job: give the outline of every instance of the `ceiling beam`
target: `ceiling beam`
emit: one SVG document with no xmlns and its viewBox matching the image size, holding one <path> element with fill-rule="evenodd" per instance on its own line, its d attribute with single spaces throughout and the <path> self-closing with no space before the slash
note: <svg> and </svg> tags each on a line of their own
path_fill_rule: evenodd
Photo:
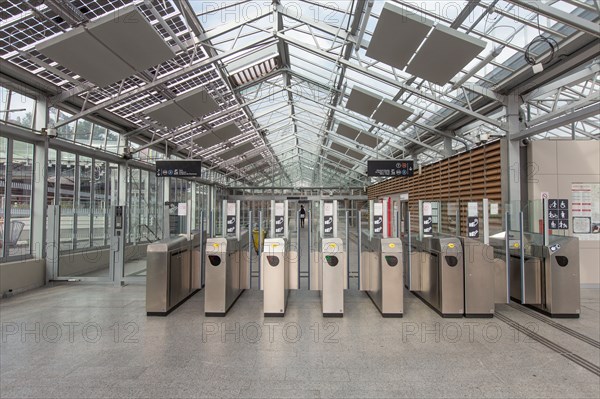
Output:
<svg viewBox="0 0 600 399">
<path fill-rule="evenodd" d="M 239 52 L 245 50 L 264 44 L 265 40 L 259 40 L 248 44 L 240 48 L 231 50 L 209 58 L 183 68 L 173 73 L 158 79 L 152 82 L 123 94 L 114 97 L 110 100 L 101 103 L 81 111 L 72 117 L 57 123 L 56 127 L 62 126 L 94 113 L 139 94 L 143 93 L 166 83 L 171 80 L 184 76 L 201 68 L 214 63 Z"/>
<path fill-rule="evenodd" d="M 327 52 L 305 43 L 300 40 L 285 35 L 284 33 L 278 32 L 277 37 L 284 37 L 288 43 L 320 56 L 333 62 L 338 62 L 346 65 L 351 69 L 371 77 L 384 83 L 394 86 L 399 89 L 403 89 L 416 95 L 421 98 L 470 116 L 482 120 L 487 123 L 500 129 L 505 130 L 504 124 L 499 121 L 480 114 L 460 105 L 442 99 L 438 96 L 421 91 L 403 83 L 376 72 L 374 72 L 363 66 L 355 64 L 347 60 L 339 59 Z"/>
<path fill-rule="evenodd" d="M 522 0 L 508 0 L 512 3 L 529 10 L 538 13 L 556 21 L 560 22 L 579 30 L 600 38 L 600 30 L 597 23 L 582 18 L 570 13 L 565 12 L 554 7 L 547 5 L 540 1 Z"/>
<path fill-rule="evenodd" d="M 531 127 L 538 124 L 543 123 L 556 117 L 584 107 L 593 102 L 600 114 L 600 108 L 598 105 L 600 101 L 600 91 L 594 91 L 587 96 L 562 107 L 554 110 L 546 114 L 533 119 L 526 124 Z"/>
<path fill-rule="evenodd" d="M 591 105 L 587 107 L 545 122 L 524 130 L 516 134 L 511 136 L 511 140 L 515 141 L 524 139 L 532 136 L 550 131 L 554 129 L 598 115 L 598 105 Z"/>
<path fill-rule="evenodd" d="M 476 8 L 480 2 L 480 0 L 471 0 L 467 2 L 467 3 L 455 19 L 450 26 L 453 29 L 458 30 L 462 23 L 466 21 L 468 17 Z"/>
<path fill-rule="evenodd" d="M 562 87 L 569 86 L 573 86 L 590 79 L 594 78 L 600 71 L 600 63 L 597 61 L 591 65 L 580 71 L 566 76 L 536 89 L 527 94 L 522 97 L 524 102 L 528 102 L 535 99 L 541 98 L 557 90 Z"/>
</svg>

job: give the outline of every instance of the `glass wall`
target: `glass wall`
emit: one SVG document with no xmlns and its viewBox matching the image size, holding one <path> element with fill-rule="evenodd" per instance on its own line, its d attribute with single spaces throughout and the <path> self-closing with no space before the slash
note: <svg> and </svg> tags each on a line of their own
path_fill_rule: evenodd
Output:
<svg viewBox="0 0 600 399">
<path fill-rule="evenodd" d="M 158 240 L 162 238 L 163 205 L 160 200 L 162 193 L 161 181 L 153 173 L 135 168 L 128 168 L 128 184 L 129 192 L 127 198 L 127 202 L 129 213 L 128 233 L 127 237 L 128 243 L 150 243 Z"/>
<path fill-rule="evenodd" d="M 195 183 L 194 193 L 195 197 L 193 212 L 193 216 L 194 228 L 198 230 L 202 228 L 201 211 L 203 211 L 204 228 L 207 229 L 208 227 L 206 223 L 207 219 L 208 199 L 208 186 L 199 183 Z"/>
<path fill-rule="evenodd" d="M 67 251 L 75 248 L 74 213 L 76 203 L 75 200 L 75 190 L 76 184 L 75 180 L 76 168 L 76 158 L 75 154 L 64 152 L 60 152 L 57 164 L 60 165 L 58 181 L 58 196 L 59 200 L 58 204 L 61 208 L 60 221 L 60 251 Z"/>
<path fill-rule="evenodd" d="M 107 229 L 108 215 L 109 205 L 107 195 L 107 162 L 99 160 L 94 160 L 93 168 L 91 176 L 92 182 L 92 190 L 91 213 L 92 229 L 91 246 L 96 247 L 103 246 L 108 244 Z"/>
<path fill-rule="evenodd" d="M 29 256 L 31 252 L 31 228 L 32 194 L 33 175 L 35 162 L 34 157 L 34 148 L 32 144 L 0 137 L 0 243 L 2 260 L 20 256 Z"/>
<path fill-rule="evenodd" d="M 6 235 L 8 239 L 7 246 L 11 252 L 10 255 L 29 255 L 31 252 L 31 222 L 32 200 L 32 190 L 34 166 L 34 145 L 18 141 L 13 141 L 12 157 L 13 157 L 11 166 L 12 172 L 12 177 L 10 195 L 10 236 L 7 231 Z"/>
<path fill-rule="evenodd" d="M 0 118 L 8 123 L 16 125 L 30 129 L 33 128 L 36 104 L 35 99 L 13 91 L 1 87 L 0 96 L 0 110 L 8 112 L 0 112 Z"/>
<path fill-rule="evenodd" d="M 108 128 L 85 119 L 79 119 L 68 124 L 61 126 L 57 129 L 58 137 L 64 140 L 74 142 L 78 144 L 102 150 L 111 153 L 120 153 L 125 145 L 125 140 L 119 133 Z M 49 108 L 49 124 L 58 124 L 72 117 L 72 113 L 55 108 Z"/>
<path fill-rule="evenodd" d="M 8 141 L 5 137 L 0 137 L 0 227 L 2 234 L 0 237 L 0 258 L 4 258 L 4 247 L 3 243 L 4 231 L 5 208 L 6 196 L 6 182 L 7 162 L 8 164 L 7 155 L 7 147 Z M 5 93 L 0 93 L 3 97 Z"/>
<path fill-rule="evenodd" d="M 54 203 L 61 206 L 60 221 L 60 251 L 68 251 L 86 249 L 93 247 L 102 247 L 108 245 L 107 226 L 109 212 L 112 201 L 117 199 L 112 194 L 111 187 L 118 187 L 118 165 L 88 157 L 76 155 L 70 152 L 49 150 L 48 189 L 48 204 Z M 58 197 L 58 201 L 53 200 Z"/>
<path fill-rule="evenodd" d="M 91 225 L 91 181 L 92 159 L 88 157 L 81 157 L 80 155 L 78 165 L 77 203 L 76 214 L 77 225 L 76 228 L 76 248 L 87 248 L 91 246 L 91 233 L 90 229 Z"/>
</svg>

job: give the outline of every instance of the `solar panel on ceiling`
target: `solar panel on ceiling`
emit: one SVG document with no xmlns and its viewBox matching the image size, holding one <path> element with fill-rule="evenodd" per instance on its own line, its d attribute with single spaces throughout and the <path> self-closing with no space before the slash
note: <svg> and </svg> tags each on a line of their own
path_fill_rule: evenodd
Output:
<svg viewBox="0 0 600 399">
<path fill-rule="evenodd" d="M 100 87 L 104 87 L 133 75 L 138 71 L 142 71 L 174 57 L 174 53 L 150 24 L 139 12 L 136 7 L 132 7 L 115 11 L 87 24 L 85 28 L 79 27 L 36 45 L 36 49 L 49 58 Z"/>
<path fill-rule="evenodd" d="M 230 122 L 222 126 L 213 130 L 213 133 L 223 141 L 227 141 L 242 134 L 242 132 L 237 126 L 234 122 Z"/>
<path fill-rule="evenodd" d="M 436 27 L 415 56 L 408 67 L 407 72 L 414 75 L 439 85 L 444 85 L 447 83 L 476 57 L 479 53 L 485 49 L 486 43 L 482 40 L 478 39 L 442 25 L 437 25 Z"/>
<path fill-rule="evenodd" d="M 222 140 L 218 137 L 212 133 L 209 132 L 200 137 L 194 139 L 195 143 L 203 148 L 208 148 L 218 144 L 222 142 Z"/>
<path fill-rule="evenodd" d="M 390 126 L 397 127 L 402 123 L 413 113 L 412 109 L 387 99 L 382 102 L 382 103 L 378 108 L 373 116 L 376 121 Z"/>
<path fill-rule="evenodd" d="M 366 145 L 372 148 L 373 148 L 377 147 L 378 143 L 378 141 L 377 137 L 372 136 L 363 132 L 356 138 L 356 141 L 360 143 L 361 144 Z"/>
<path fill-rule="evenodd" d="M 340 160 L 340 162 L 339 163 L 347 168 L 352 169 L 354 166 L 355 165 L 349 162 L 344 160 Z"/>
<path fill-rule="evenodd" d="M 218 153 L 218 157 L 222 158 L 224 160 L 228 160 L 238 156 L 238 154 L 236 150 L 232 147 L 231 147 L 219 154 Z"/>
<path fill-rule="evenodd" d="M 247 142 L 243 144 L 239 144 L 233 147 L 236 151 L 238 155 L 243 155 L 248 152 L 254 149 L 255 148 L 252 142 Z"/>
<path fill-rule="evenodd" d="M 124 62 L 80 26 L 68 32 L 62 34 L 36 45 L 36 49 L 47 57 L 100 87 L 104 87 L 134 74 L 135 70 Z"/>
<path fill-rule="evenodd" d="M 348 149 L 347 153 L 345 153 L 349 156 L 358 160 L 362 160 L 364 158 L 365 154 L 361 152 L 352 149 Z"/>
<path fill-rule="evenodd" d="M 219 106 L 204 88 L 200 88 L 183 94 L 176 97 L 175 102 L 193 117 L 200 118 L 217 110 L 219 110 Z"/>
<path fill-rule="evenodd" d="M 372 115 L 377 106 L 381 101 L 382 97 L 356 86 L 352 90 L 347 101 L 346 106 L 347 109 L 354 111 L 368 117 Z"/>
<path fill-rule="evenodd" d="M 336 162 L 340 162 L 341 160 L 340 158 L 336 156 L 331 154 L 327 154 L 326 157 L 327 158 L 332 161 Z"/>
<path fill-rule="evenodd" d="M 124 60 L 139 72 L 162 63 L 167 60 L 173 58 L 175 54 L 159 34 L 142 15 L 134 5 L 108 14 L 96 20 L 89 23 L 86 27 L 90 33 L 119 57 Z M 104 67 L 110 67 L 106 63 Z"/>
<path fill-rule="evenodd" d="M 337 133 L 342 136 L 350 139 L 353 140 L 356 138 L 359 133 L 359 131 L 349 126 L 342 122 L 340 122 L 337 129 Z"/>
<path fill-rule="evenodd" d="M 366 53 L 367 56 L 399 69 L 403 69 L 409 61 L 414 53 L 423 41 L 433 25 L 432 21 L 421 16 L 413 14 L 411 11 L 405 10 L 391 3 L 386 2 L 381 13 L 374 31 Z"/>
<path fill-rule="evenodd" d="M 171 100 L 160 104 L 145 111 L 144 113 L 161 124 L 169 128 L 175 128 L 191 120 L 191 116 Z"/>
<path fill-rule="evenodd" d="M 341 145 L 335 142 L 332 142 L 330 148 L 343 154 L 345 154 L 348 149 L 348 147 Z"/>
<path fill-rule="evenodd" d="M 257 162 L 261 160 L 263 158 L 260 156 L 255 156 L 244 160 L 240 162 L 236 165 L 239 168 L 243 168 Z"/>
</svg>

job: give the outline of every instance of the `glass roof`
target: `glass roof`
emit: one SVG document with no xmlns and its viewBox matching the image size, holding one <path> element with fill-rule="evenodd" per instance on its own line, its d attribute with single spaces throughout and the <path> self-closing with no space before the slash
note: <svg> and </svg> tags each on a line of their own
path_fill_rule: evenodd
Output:
<svg viewBox="0 0 600 399">
<path fill-rule="evenodd" d="M 593 0 L 546 0 L 533 7 L 525 0 L 478 0 L 445 2 L 344 0 L 327 2 L 299 0 L 205 2 L 192 0 L 134 1 L 116 0 L 29 2 L 10 0 L 1 2 L 0 58 L 42 79 L 52 88 L 51 104 L 73 115 L 56 123 L 65 124 L 100 113 L 120 126 L 135 152 L 169 147 L 172 155 L 203 159 L 207 165 L 242 185 L 279 183 L 301 186 L 361 186 L 367 183 L 366 166 L 368 159 L 411 159 L 425 165 L 507 134 L 507 97 L 518 92 L 524 132 L 531 132 L 531 138 L 600 139 L 598 114 L 588 110 L 599 104 L 598 50 L 585 50 L 598 39 L 599 3 Z M 40 51 L 38 45 L 127 7 L 135 7 L 175 55 L 168 60 L 102 88 Z M 463 41 L 482 40 L 485 48 L 466 60 L 451 79 L 443 85 L 407 72 L 446 27 Z M 415 42 L 415 50 L 407 54 L 408 64 L 397 68 L 377 59 L 375 46 L 394 44 L 391 36 L 382 44 L 376 32 L 385 12 L 402 13 L 420 21 L 431 21 L 424 37 Z M 169 128 L 149 115 L 149 111 L 202 87 L 217 104 L 219 109 Z M 361 114 L 347 106 L 355 87 L 411 110 L 410 116 L 393 127 L 377 117 L 378 113 Z M 239 128 L 239 135 L 221 140 L 211 140 L 223 126 L 233 123 Z M 375 145 L 337 133 L 346 126 L 373 140 Z M 535 74 L 524 55 L 539 61 L 543 70 Z M 429 59 L 430 68 L 449 60 Z M 560 73 L 561 64 L 571 64 Z M 256 158 L 249 166 L 243 161 Z"/>
</svg>

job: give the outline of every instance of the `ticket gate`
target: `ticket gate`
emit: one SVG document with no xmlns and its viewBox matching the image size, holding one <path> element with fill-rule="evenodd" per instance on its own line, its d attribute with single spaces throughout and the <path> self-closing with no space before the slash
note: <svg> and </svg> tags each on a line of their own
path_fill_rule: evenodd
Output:
<svg viewBox="0 0 600 399">
<path fill-rule="evenodd" d="M 420 252 L 419 264 L 412 263 L 413 272 L 416 268 L 421 279 L 417 286 L 411 291 L 443 317 L 462 317 L 464 312 L 464 274 L 463 251 L 460 239 L 452 236 L 437 235 L 422 237 L 412 237 L 412 245 L 415 251 Z"/>
<path fill-rule="evenodd" d="M 206 241 L 206 232 L 195 232 L 188 236 L 183 234 L 176 237 L 168 238 L 149 244 L 147 250 L 146 304 L 146 311 L 148 316 L 166 316 L 174 310 L 202 288 L 203 280 L 203 268 L 201 256 L 202 248 Z"/>
<path fill-rule="evenodd" d="M 361 288 L 366 292 L 380 312 L 383 317 L 403 317 L 403 301 L 404 297 L 403 276 L 403 252 L 401 240 L 398 238 L 382 238 L 376 237 L 369 239 L 368 234 L 363 234 L 361 242 L 361 276 L 363 276 Z"/>
<path fill-rule="evenodd" d="M 244 263 L 246 249 L 244 243 L 248 243 L 248 232 L 241 234 L 239 241 L 236 237 L 224 237 L 207 238 L 205 257 L 205 316 L 225 316 L 227 312 L 243 292 L 246 287 L 245 283 L 246 275 Z"/>
<path fill-rule="evenodd" d="M 408 235 L 402 238 L 403 267 L 404 271 L 403 276 L 404 284 L 407 289 L 411 291 L 420 291 L 421 283 L 421 266 L 426 260 L 423 258 L 427 258 L 427 254 L 418 250 L 416 241 L 409 239 Z"/>
<path fill-rule="evenodd" d="M 289 293 L 289 272 L 290 260 L 289 243 L 286 238 L 269 238 L 264 240 L 264 249 L 261 256 L 264 300 L 264 317 L 284 317 Z"/>
<path fill-rule="evenodd" d="M 498 262 L 504 262 L 494 257 L 494 247 L 475 239 L 464 237 L 459 237 L 463 249 L 464 271 L 464 313 L 466 317 L 493 317 L 495 309 L 495 271 Z"/>
<path fill-rule="evenodd" d="M 346 281 L 346 255 L 343 244 L 342 239 L 338 238 L 321 238 L 320 243 L 321 251 L 319 255 L 319 289 L 322 307 L 322 312 L 324 317 L 343 317 L 344 307 L 344 289 Z"/>
<path fill-rule="evenodd" d="M 578 318 L 580 313 L 580 288 L 579 243 L 578 238 L 573 237 L 552 235 L 548 237 L 549 243 L 544 246 L 542 234 L 534 233 L 523 233 L 522 251 L 519 244 L 509 245 L 510 273 L 510 296 L 514 300 L 551 317 L 562 318 Z M 494 247 L 498 249 L 505 247 L 505 239 L 493 239 Z M 519 232 L 510 232 L 509 241 L 513 243 Z M 523 274 L 521 264 L 521 255 L 523 258 Z"/>
</svg>

